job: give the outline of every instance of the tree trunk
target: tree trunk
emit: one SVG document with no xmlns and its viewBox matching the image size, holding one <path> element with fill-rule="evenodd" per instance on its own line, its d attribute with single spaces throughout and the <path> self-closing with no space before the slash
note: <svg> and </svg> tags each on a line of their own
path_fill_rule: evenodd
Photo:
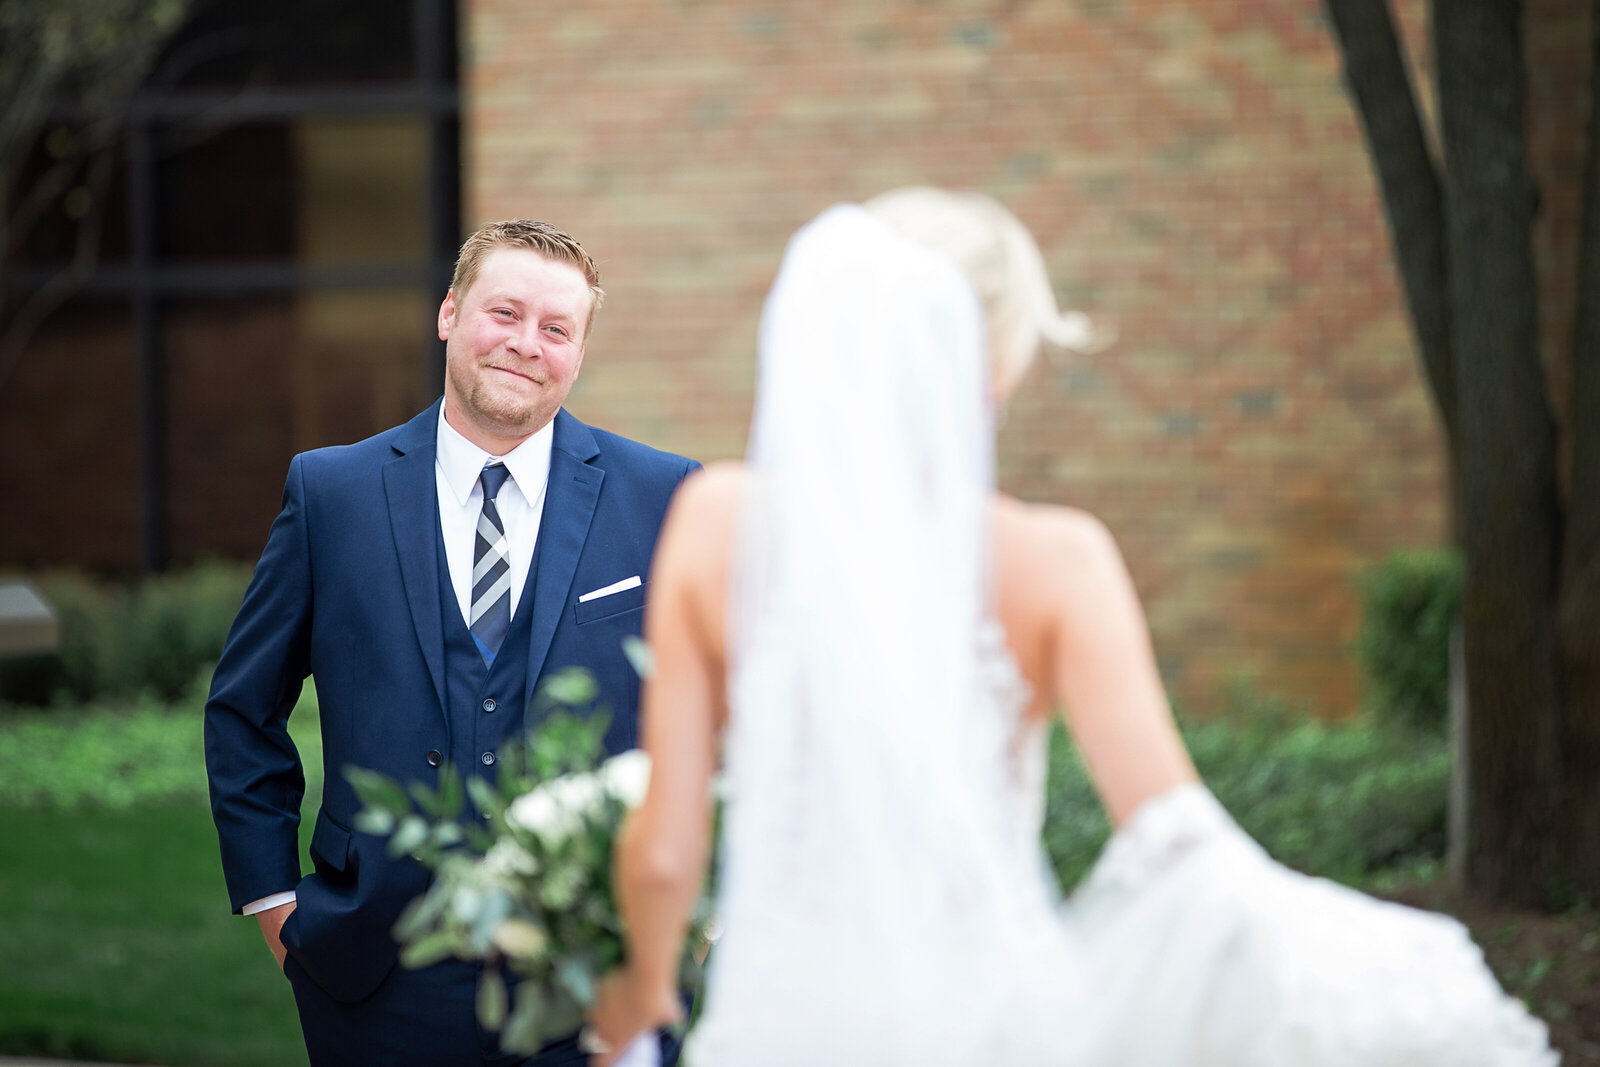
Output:
<svg viewBox="0 0 1600 1067">
<path fill-rule="evenodd" d="M 1600 260 L 1600 0 L 1595 0 L 1592 16 L 1593 47 L 1590 74 L 1590 108 L 1587 129 L 1576 317 L 1571 363 L 1570 463 L 1559 619 L 1565 702 L 1561 752 L 1567 793 L 1562 806 L 1573 878 L 1592 901 L 1600 901 L 1600 432 Z"/>
<path fill-rule="evenodd" d="M 1560 527 L 1555 432 L 1538 351 L 1536 278 L 1530 245 L 1535 192 L 1527 167 L 1521 4 L 1515 0 L 1440 0 L 1432 8 L 1445 172 L 1452 348 L 1456 358 L 1459 502 L 1465 564 L 1462 619 L 1467 666 L 1472 827 L 1465 858 L 1469 887 L 1498 899 L 1539 906 L 1563 888 L 1561 849 L 1553 834 L 1561 795 L 1558 723 L 1562 720 L 1554 612 Z"/>
</svg>

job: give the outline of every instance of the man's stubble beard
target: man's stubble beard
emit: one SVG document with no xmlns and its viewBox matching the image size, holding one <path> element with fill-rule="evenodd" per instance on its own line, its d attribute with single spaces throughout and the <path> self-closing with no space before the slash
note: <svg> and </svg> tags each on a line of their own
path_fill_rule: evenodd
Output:
<svg viewBox="0 0 1600 1067">
<path fill-rule="evenodd" d="M 499 436 L 510 437 L 530 435 L 540 429 L 549 418 L 540 419 L 540 405 L 537 399 L 525 401 L 497 392 L 488 386 L 483 373 L 464 384 L 456 368 L 452 365 L 449 372 L 456 394 L 460 399 L 463 416 L 485 430 Z M 479 365 L 479 371 L 487 373 L 490 366 Z M 542 390 L 548 382 L 537 382 Z"/>
</svg>

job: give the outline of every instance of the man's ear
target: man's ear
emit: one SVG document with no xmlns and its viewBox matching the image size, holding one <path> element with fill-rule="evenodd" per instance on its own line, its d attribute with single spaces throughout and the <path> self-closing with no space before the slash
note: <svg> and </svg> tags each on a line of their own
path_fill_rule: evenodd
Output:
<svg viewBox="0 0 1600 1067">
<path fill-rule="evenodd" d="M 440 305 L 437 322 L 438 336 L 440 340 L 448 340 L 456 313 L 453 290 L 450 290 Z"/>
</svg>

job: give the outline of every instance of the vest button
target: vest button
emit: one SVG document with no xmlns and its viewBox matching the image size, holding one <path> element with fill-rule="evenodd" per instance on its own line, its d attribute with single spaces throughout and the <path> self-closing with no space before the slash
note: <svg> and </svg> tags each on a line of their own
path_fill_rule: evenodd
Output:
<svg viewBox="0 0 1600 1067">
<path fill-rule="evenodd" d="M 486 766 L 492 766 L 496 761 L 496 755 L 492 752 L 484 752 L 480 758 L 483 765 Z"/>
<path fill-rule="evenodd" d="M 439 750 L 431 749 L 426 754 L 426 761 L 430 767 L 440 767 L 443 761 L 443 757 Z"/>
<path fill-rule="evenodd" d="M 481 709 L 486 713 L 492 713 L 496 711 L 498 706 L 496 701 L 493 697 L 482 700 Z"/>
</svg>

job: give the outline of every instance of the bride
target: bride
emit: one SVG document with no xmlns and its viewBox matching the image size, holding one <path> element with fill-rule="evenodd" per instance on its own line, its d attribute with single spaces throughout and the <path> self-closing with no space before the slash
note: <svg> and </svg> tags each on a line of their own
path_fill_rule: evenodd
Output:
<svg viewBox="0 0 1600 1067">
<path fill-rule="evenodd" d="M 760 382 L 747 462 L 710 468 L 681 489 L 659 542 L 645 629 L 657 663 L 643 697 L 643 739 L 654 765 L 647 797 L 626 828 L 615 859 L 630 962 L 605 988 L 593 1021 L 593 1048 L 622 1048 L 639 1031 L 677 1019 L 676 961 L 707 862 L 718 762 L 727 788 L 717 897 L 723 935 L 713 952 L 706 1005 L 685 1054 L 693 1066 L 1032 1064 L 1270 1067 L 1553 1065 L 1543 1027 L 1500 991 L 1462 928 L 1452 920 L 1380 902 L 1275 865 L 1231 820 L 1199 782 L 1170 717 L 1138 600 L 1110 533 L 1083 511 L 1018 502 L 993 492 L 992 421 L 1043 342 L 1082 346 L 1089 334 L 1081 317 L 1058 315 L 1036 244 L 1011 215 L 987 197 L 914 188 L 827 211 L 794 236 L 766 306 L 760 333 Z M 1117 831 L 1072 899 L 1061 903 L 1039 848 L 1047 717 L 1060 711 Z"/>
</svg>

